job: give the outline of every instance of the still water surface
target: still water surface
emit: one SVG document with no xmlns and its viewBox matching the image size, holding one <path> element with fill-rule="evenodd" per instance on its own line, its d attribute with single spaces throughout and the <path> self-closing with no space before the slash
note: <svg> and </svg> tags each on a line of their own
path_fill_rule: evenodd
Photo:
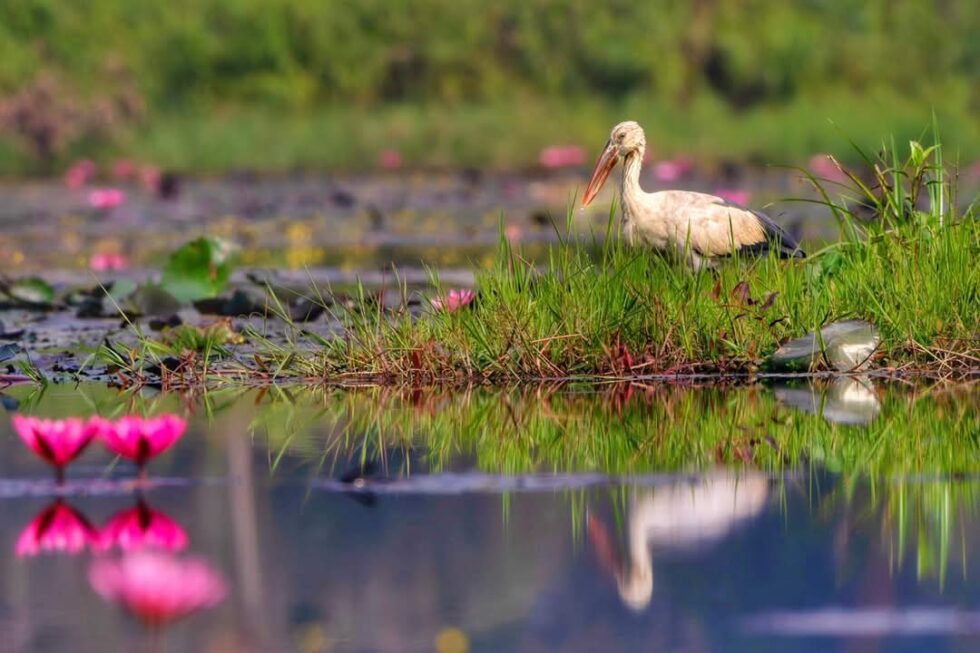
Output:
<svg viewBox="0 0 980 653">
<path fill-rule="evenodd" d="M 192 428 L 173 450 L 151 464 L 151 481 L 140 491 L 133 484 L 134 470 L 93 446 L 69 471 L 69 481 L 61 490 L 0 418 L 0 651 L 975 651 L 980 646 L 980 422 L 974 388 L 927 392 L 866 387 L 855 405 L 839 406 L 842 388 L 632 389 L 567 389 L 536 393 L 474 391 L 454 394 L 376 390 L 216 393 L 202 398 L 121 395 L 97 386 L 7 390 L 8 403 L 38 415 L 190 411 Z M 125 515 L 154 514 L 168 544 L 182 556 L 201 557 L 227 581 L 228 595 L 219 605 L 153 631 L 101 599 L 90 586 L 92 560 L 119 555 L 98 544 Z M 26 545 L 45 510 L 63 514 L 55 527 L 48 517 L 47 551 L 33 551 Z M 79 542 L 56 537 L 51 528 L 83 534 Z"/>
</svg>

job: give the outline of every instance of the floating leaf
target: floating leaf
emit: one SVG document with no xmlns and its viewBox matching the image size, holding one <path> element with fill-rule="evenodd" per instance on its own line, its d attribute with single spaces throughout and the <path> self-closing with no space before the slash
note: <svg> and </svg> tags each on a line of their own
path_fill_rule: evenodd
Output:
<svg viewBox="0 0 980 653">
<path fill-rule="evenodd" d="M 168 315 L 177 312 L 183 304 L 169 292 L 157 284 L 145 284 L 140 286 L 123 301 L 122 306 L 127 313 L 142 315 Z"/>
<path fill-rule="evenodd" d="M 21 346 L 15 343 L 8 343 L 0 346 L 0 362 L 8 360 L 14 357 L 23 351 Z"/>
<path fill-rule="evenodd" d="M 217 239 L 201 237 L 181 247 L 171 255 L 164 269 L 161 286 L 174 297 L 183 302 L 188 302 L 216 296 L 223 291 L 228 282 L 232 268 L 230 260 L 232 249 L 230 245 Z"/>
<path fill-rule="evenodd" d="M 34 306 L 49 306 L 54 302 L 55 292 L 52 286 L 42 279 L 37 277 L 29 277 L 12 282 L 3 288 L 3 292 L 12 299 L 18 302 Z"/>
</svg>

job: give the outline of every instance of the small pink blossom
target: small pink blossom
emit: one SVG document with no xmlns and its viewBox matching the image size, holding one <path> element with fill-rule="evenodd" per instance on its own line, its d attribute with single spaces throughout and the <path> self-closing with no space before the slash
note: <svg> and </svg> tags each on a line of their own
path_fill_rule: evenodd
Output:
<svg viewBox="0 0 980 653">
<path fill-rule="evenodd" d="M 146 164 L 140 168 L 139 173 L 140 182 L 146 190 L 154 193 L 159 192 L 160 184 L 162 178 L 162 174 L 160 168 L 151 164 Z"/>
<path fill-rule="evenodd" d="M 116 548 L 124 552 L 147 548 L 175 552 L 185 549 L 188 543 L 187 533 L 180 524 L 167 515 L 150 507 L 140 499 L 136 506 L 122 511 L 113 516 L 99 533 L 99 550 L 106 551 Z"/>
<path fill-rule="evenodd" d="M 128 181 L 133 179 L 137 176 L 138 168 L 136 164 L 132 160 L 126 159 L 118 159 L 113 163 L 112 170 L 112 174 L 113 178 L 119 181 Z"/>
<path fill-rule="evenodd" d="M 63 553 L 71 555 L 80 553 L 96 542 L 98 536 L 96 531 L 82 515 L 68 504 L 59 499 L 41 511 L 19 536 L 16 545 L 16 553 L 18 557 L 32 557 L 42 553 Z"/>
<path fill-rule="evenodd" d="M 445 297 L 436 297 L 432 298 L 431 303 L 434 309 L 449 312 L 453 312 L 465 307 L 472 303 L 476 297 L 476 292 L 470 289 L 451 289 L 446 293 Z"/>
<path fill-rule="evenodd" d="M 517 242 L 522 239 L 524 231 L 520 225 L 513 223 L 507 223 L 504 228 L 504 234 L 506 239 L 511 242 Z"/>
<path fill-rule="evenodd" d="M 138 416 L 126 416 L 113 421 L 94 417 L 92 422 L 96 425 L 97 435 L 111 452 L 134 462 L 141 467 L 170 447 L 183 436 L 187 426 L 186 420 L 176 414 L 166 414 L 153 418 L 145 418 Z"/>
<path fill-rule="evenodd" d="M 227 593 L 225 581 L 205 560 L 198 558 L 182 558 L 158 552 L 140 551 L 123 555 L 121 559 L 98 558 L 91 564 L 88 575 L 91 586 L 104 600 L 118 603 L 148 627 L 164 626 L 196 612 L 213 607 L 222 602 Z"/>
<path fill-rule="evenodd" d="M 550 146 L 542 149 L 539 155 L 539 162 L 542 167 L 550 169 L 556 169 L 570 167 L 580 167 L 586 163 L 587 154 L 584 148 L 576 145 L 560 145 L 556 146 Z"/>
<path fill-rule="evenodd" d="M 653 174 L 655 179 L 662 182 L 675 182 L 685 177 L 691 173 L 693 169 L 693 162 L 689 157 L 680 156 L 670 160 L 658 161 L 653 167 Z"/>
<path fill-rule="evenodd" d="M 90 190 L 88 197 L 88 203 L 90 207 L 99 210 L 107 211 L 118 207 L 126 202 L 127 196 L 124 190 L 116 188 L 99 188 Z"/>
<path fill-rule="evenodd" d="M 129 267 L 129 262 L 126 256 L 118 253 L 96 253 L 90 258 L 89 265 L 90 269 L 97 271 L 116 271 L 123 270 Z"/>
<path fill-rule="evenodd" d="M 379 163 L 382 168 L 390 170 L 398 169 L 402 166 L 403 162 L 401 153 L 395 149 L 389 148 L 381 151 L 379 158 Z"/>
<path fill-rule="evenodd" d="M 849 180 L 841 166 L 833 156 L 828 154 L 816 154 L 809 159 L 807 167 L 812 174 L 820 180 L 824 180 L 836 183 L 845 183 Z"/>
<path fill-rule="evenodd" d="M 78 189 L 84 186 L 93 180 L 97 173 L 97 169 L 96 165 L 93 161 L 86 159 L 76 161 L 65 173 L 64 178 L 64 182 L 68 188 L 74 189 Z"/>
<path fill-rule="evenodd" d="M 726 188 L 721 188 L 714 191 L 715 195 L 734 204 L 742 206 L 747 206 L 751 198 L 751 192 L 746 190 Z"/>
<path fill-rule="evenodd" d="M 80 418 L 72 418 L 52 420 L 17 414 L 12 417 L 12 424 L 23 442 L 36 454 L 51 465 L 61 470 L 81 454 L 95 436 L 96 431 L 91 422 Z"/>
</svg>

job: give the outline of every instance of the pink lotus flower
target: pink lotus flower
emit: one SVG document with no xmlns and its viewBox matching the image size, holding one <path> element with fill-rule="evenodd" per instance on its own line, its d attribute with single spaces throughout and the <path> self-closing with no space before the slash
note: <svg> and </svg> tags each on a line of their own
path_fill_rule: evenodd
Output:
<svg viewBox="0 0 980 653">
<path fill-rule="evenodd" d="M 13 415 L 12 422 L 13 426 L 24 443 L 41 458 L 59 470 L 59 476 L 67 465 L 80 455 L 94 437 L 95 430 L 90 422 L 79 418 L 72 418 L 53 420 L 21 415 Z"/>
<path fill-rule="evenodd" d="M 116 271 L 126 269 L 129 265 L 129 261 L 125 255 L 114 253 L 97 253 L 92 255 L 89 262 L 89 267 L 94 271 Z"/>
<path fill-rule="evenodd" d="M 187 425 L 186 420 L 174 414 L 165 414 L 154 418 L 145 418 L 138 416 L 126 416 L 113 421 L 100 418 L 93 418 L 98 436 L 109 450 L 122 457 L 131 460 L 141 467 L 167 449 L 183 436 Z"/>
<path fill-rule="evenodd" d="M 96 164 L 92 161 L 87 159 L 83 159 L 73 164 L 65 173 L 64 178 L 64 182 L 68 188 L 75 189 L 81 188 L 93 180 L 97 172 Z"/>
<path fill-rule="evenodd" d="M 402 156 L 398 150 L 389 148 L 382 151 L 379 157 L 379 163 L 383 169 L 393 170 L 400 168 L 403 162 Z"/>
<path fill-rule="evenodd" d="M 115 188 L 101 188 L 90 190 L 88 197 L 88 202 L 89 206 L 95 209 L 105 211 L 113 209 L 125 203 L 127 198 L 125 191 Z"/>
<path fill-rule="evenodd" d="M 542 149 L 539 155 L 539 162 L 541 166 L 550 169 L 556 169 L 568 167 L 580 167 L 586 163 L 587 154 L 584 148 L 576 145 L 563 145 L 559 146 L 550 146 Z"/>
<path fill-rule="evenodd" d="M 751 198 L 751 193 L 746 190 L 723 188 L 714 190 L 715 195 L 734 204 L 742 206 L 747 206 Z"/>
<path fill-rule="evenodd" d="M 476 292 L 469 289 L 452 289 L 447 292 L 446 297 L 435 297 L 431 299 L 431 303 L 434 309 L 439 310 L 444 310 L 448 312 L 453 312 L 467 306 L 473 302 L 476 297 Z"/>
<path fill-rule="evenodd" d="M 198 611 L 216 606 L 225 598 L 227 591 L 223 578 L 205 560 L 197 558 L 182 559 L 168 554 L 143 551 L 124 555 L 120 560 L 105 558 L 96 559 L 89 568 L 89 580 L 92 587 L 104 600 L 118 603 L 150 628 L 164 626 Z"/>
<path fill-rule="evenodd" d="M 688 175 L 693 169 L 693 162 L 690 158 L 681 156 L 671 160 L 666 160 L 658 162 L 653 166 L 653 174 L 655 179 L 662 182 L 675 182 Z"/>
<path fill-rule="evenodd" d="M 187 533 L 180 524 L 167 515 L 150 507 L 140 499 L 136 506 L 122 511 L 113 516 L 102 529 L 99 535 L 99 550 L 106 551 L 117 548 L 125 553 L 145 548 L 176 552 L 185 549 L 188 543 Z"/>
<path fill-rule="evenodd" d="M 18 538 L 16 546 L 17 557 L 32 557 L 42 553 L 65 553 L 71 555 L 81 553 L 86 547 L 95 543 L 98 535 L 86 518 L 69 505 L 59 499 L 47 507 L 28 525 Z"/>
</svg>

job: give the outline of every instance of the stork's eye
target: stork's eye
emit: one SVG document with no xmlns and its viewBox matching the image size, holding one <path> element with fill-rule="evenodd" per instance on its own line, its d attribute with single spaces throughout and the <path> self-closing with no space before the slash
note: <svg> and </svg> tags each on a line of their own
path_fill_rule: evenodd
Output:
<svg viewBox="0 0 980 653">
<path fill-rule="evenodd" d="M 623 141 L 625 137 L 625 133 L 623 132 L 622 132 L 617 135 L 617 139 L 620 143 L 621 142 Z"/>
</svg>

